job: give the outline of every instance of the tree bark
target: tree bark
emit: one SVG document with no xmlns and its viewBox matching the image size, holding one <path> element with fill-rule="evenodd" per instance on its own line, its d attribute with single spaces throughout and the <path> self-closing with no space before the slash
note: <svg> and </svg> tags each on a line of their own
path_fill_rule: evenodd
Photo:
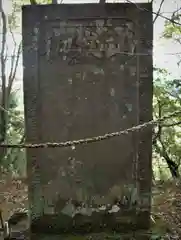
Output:
<svg viewBox="0 0 181 240">
<path fill-rule="evenodd" d="M 6 66 L 5 49 L 6 45 L 7 27 L 7 22 L 5 13 L 3 9 L 2 2 L 2 0 L 0 0 L 0 11 L 1 15 L 2 37 L 1 50 L 0 55 L 1 75 L 1 83 L 2 81 L 1 88 L 1 92 L 2 96 L 0 104 L 1 105 L 0 114 L 0 143 L 3 143 L 6 139 L 7 120 L 7 102 L 6 79 Z M 0 164 L 1 164 L 5 155 L 6 149 L 2 148 L 0 150 Z"/>
</svg>

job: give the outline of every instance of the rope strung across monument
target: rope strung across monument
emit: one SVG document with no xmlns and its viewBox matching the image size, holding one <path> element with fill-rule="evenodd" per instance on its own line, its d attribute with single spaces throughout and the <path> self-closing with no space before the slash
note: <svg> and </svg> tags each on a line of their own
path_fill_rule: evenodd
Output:
<svg viewBox="0 0 181 240">
<path fill-rule="evenodd" d="M 179 115 L 181 115 L 181 111 L 176 111 L 163 117 L 158 119 L 149 121 L 139 125 L 123 130 L 115 132 L 109 133 L 103 134 L 105 135 L 96 136 L 88 138 L 81 139 L 77 140 L 61 142 L 54 142 L 38 143 L 34 144 L 30 143 L 14 144 L 8 144 L 4 143 L 0 144 L 0 148 L 55 148 L 59 147 L 60 148 L 67 147 L 71 147 L 79 145 L 88 144 L 101 141 L 111 139 L 109 138 L 117 137 L 121 135 L 126 135 L 134 132 L 139 131 L 150 126 L 157 125 L 163 123 L 163 122 Z"/>
</svg>

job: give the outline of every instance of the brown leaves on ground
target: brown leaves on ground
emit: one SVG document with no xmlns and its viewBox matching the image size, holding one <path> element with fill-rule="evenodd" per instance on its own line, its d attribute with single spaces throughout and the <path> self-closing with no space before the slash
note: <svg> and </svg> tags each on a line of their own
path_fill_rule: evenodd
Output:
<svg viewBox="0 0 181 240">
<path fill-rule="evenodd" d="M 176 181 L 169 181 L 164 183 L 156 185 L 154 188 L 153 195 L 153 202 L 152 207 L 153 217 L 153 221 L 155 218 L 155 224 L 159 225 L 159 224 L 163 226 L 164 224 L 165 231 L 170 232 L 175 235 L 179 237 L 178 239 L 181 239 L 181 180 L 180 182 Z M 159 227 L 158 225 L 157 230 Z"/>
<path fill-rule="evenodd" d="M 0 207 L 2 211 L 3 217 L 4 221 L 5 220 L 11 215 L 18 210 L 19 210 L 26 208 L 27 210 L 28 204 L 27 189 L 26 180 L 24 179 L 13 178 L 11 175 L 5 174 L 1 174 L 0 181 Z"/>
</svg>

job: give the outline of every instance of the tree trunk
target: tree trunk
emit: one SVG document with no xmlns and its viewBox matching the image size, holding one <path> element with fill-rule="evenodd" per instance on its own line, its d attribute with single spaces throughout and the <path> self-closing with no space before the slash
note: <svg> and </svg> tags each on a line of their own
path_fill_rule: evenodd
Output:
<svg viewBox="0 0 181 240">
<path fill-rule="evenodd" d="M 0 6 L 1 20 L 2 32 L 1 30 L 2 35 L 2 39 L 0 57 L 0 62 L 2 75 L 1 76 L 1 82 L 2 80 L 1 89 L 1 93 L 2 95 L 0 105 L 1 106 L 0 113 L 0 143 L 2 143 L 6 140 L 7 120 L 7 102 L 6 79 L 6 67 L 5 50 L 6 44 L 7 28 L 7 24 L 5 12 L 4 12 L 2 4 L 2 0 L 0 0 Z M 5 155 L 6 151 L 6 149 L 2 148 L 0 148 L 0 164 L 1 164 Z"/>
</svg>

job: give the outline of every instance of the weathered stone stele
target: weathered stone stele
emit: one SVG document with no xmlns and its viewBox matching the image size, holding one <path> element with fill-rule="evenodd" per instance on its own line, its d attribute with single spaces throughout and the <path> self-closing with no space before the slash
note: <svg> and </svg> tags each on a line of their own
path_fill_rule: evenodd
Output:
<svg viewBox="0 0 181 240">
<path fill-rule="evenodd" d="M 23 51 L 24 73 L 24 93 L 26 132 L 26 139 L 27 143 L 56 142 L 74 140 L 101 135 L 112 132 L 123 130 L 152 119 L 152 38 L 152 4 L 128 4 L 100 4 L 73 4 L 34 6 L 23 6 Z M 62 233 L 76 232 L 81 233 L 108 230 L 122 231 L 127 225 L 133 229 L 149 226 L 151 176 L 152 128 L 147 128 L 142 131 L 129 134 L 94 143 L 64 148 L 54 148 L 32 149 L 27 150 L 30 207 L 31 209 L 32 231 L 38 231 Z"/>
</svg>

